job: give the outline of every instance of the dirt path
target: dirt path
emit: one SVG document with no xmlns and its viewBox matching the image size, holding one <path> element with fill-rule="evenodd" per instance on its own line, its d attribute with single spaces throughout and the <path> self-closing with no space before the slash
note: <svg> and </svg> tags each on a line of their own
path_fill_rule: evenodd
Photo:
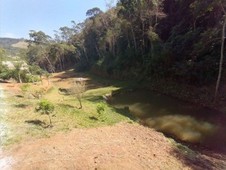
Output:
<svg viewBox="0 0 226 170">
<path fill-rule="evenodd" d="M 4 155 L 2 149 L 2 141 L 5 135 L 6 126 L 3 121 L 2 123 L 0 120 L 0 169 L 6 169 L 8 167 L 9 169 L 9 165 L 12 159 L 11 157 L 3 156 Z M 7 110 L 6 107 L 6 103 L 4 101 L 5 96 L 3 92 L 3 88 L 1 87 L 1 83 L 0 86 L 0 116 L 4 116 L 5 115 Z"/>
<path fill-rule="evenodd" d="M 66 134 L 59 134 L 53 137 L 46 139 L 41 139 L 34 141 L 28 141 L 13 148 L 5 154 L 9 157 L 13 155 L 14 161 L 8 162 L 8 167 L 0 167 L 0 169 L 6 169 L 10 167 L 16 170 L 28 170 L 43 169 L 47 170 L 58 169 L 77 169 L 81 170 L 86 169 L 128 169 L 132 170 L 149 169 L 171 169 L 175 170 L 188 169 L 224 169 L 226 166 L 223 162 L 216 160 L 212 162 L 202 155 L 187 153 L 187 151 L 180 151 L 174 147 L 170 141 L 160 133 L 148 128 L 138 125 L 125 123 L 121 123 L 115 126 L 87 129 L 78 129 Z"/>
</svg>

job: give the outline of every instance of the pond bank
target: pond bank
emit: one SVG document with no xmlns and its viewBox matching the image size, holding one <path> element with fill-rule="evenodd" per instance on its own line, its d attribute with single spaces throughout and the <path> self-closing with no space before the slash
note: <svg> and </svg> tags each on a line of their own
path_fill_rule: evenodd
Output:
<svg viewBox="0 0 226 170">
<path fill-rule="evenodd" d="M 120 77 L 110 75 L 107 73 L 99 72 L 101 71 L 97 72 L 95 70 L 91 70 L 91 74 L 95 75 L 104 79 L 112 79 L 115 81 L 121 81 L 130 86 L 129 82 L 130 83 L 134 84 L 132 86 L 136 88 L 143 89 L 145 89 L 156 92 L 160 94 L 165 95 L 187 102 L 197 105 L 217 110 L 218 111 L 226 113 L 226 96 L 225 98 L 226 90 L 226 80 L 222 81 L 221 83 L 220 90 L 217 102 L 214 103 L 215 83 L 210 84 L 203 86 L 199 86 L 191 85 L 180 82 L 176 80 L 167 79 L 146 78 L 141 78 L 137 77 L 137 79 L 131 79 L 125 78 L 121 79 Z"/>
<path fill-rule="evenodd" d="M 137 89 L 135 90 L 119 90 L 119 92 L 114 92 L 112 97 L 107 101 L 113 106 L 120 110 L 127 110 L 131 114 L 138 119 L 139 123 L 144 125 L 155 129 L 158 131 L 162 132 L 166 135 L 172 137 L 177 140 L 188 143 L 186 145 L 200 145 L 200 147 L 205 147 L 211 150 L 218 151 L 216 152 L 226 153 L 226 150 L 224 146 L 226 142 L 226 138 L 224 134 L 226 130 L 225 121 L 226 123 L 226 115 L 222 113 L 212 109 L 196 105 L 178 100 L 178 99 L 163 95 L 155 92 L 142 89 Z"/>
<path fill-rule="evenodd" d="M 142 83 L 143 88 L 165 95 L 175 98 L 179 99 L 179 100 L 191 103 L 195 105 L 202 106 L 207 108 L 214 109 L 218 111 L 226 113 L 226 100 L 225 96 L 226 92 L 226 88 L 224 88 L 224 83 L 222 82 L 219 95 L 217 100 L 218 101 L 214 103 L 215 84 L 211 84 L 206 86 L 194 86 L 169 80 L 164 80 L 158 79 L 160 80 L 151 80 Z"/>
</svg>

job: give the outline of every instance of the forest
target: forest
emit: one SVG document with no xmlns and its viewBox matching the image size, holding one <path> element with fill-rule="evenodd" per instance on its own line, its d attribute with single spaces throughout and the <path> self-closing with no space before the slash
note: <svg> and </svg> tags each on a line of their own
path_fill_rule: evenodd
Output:
<svg viewBox="0 0 226 170">
<path fill-rule="evenodd" d="M 103 12 L 98 8 L 94 8 L 87 11 L 87 19 L 81 23 L 76 23 L 72 21 L 72 27 L 64 26 L 54 33 L 56 33 L 54 38 L 52 38 L 41 31 L 31 31 L 27 56 L 30 64 L 38 64 L 41 68 L 50 72 L 60 71 L 72 66 L 78 71 L 91 70 L 95 73 L 113 77 L 119 79 L 153 79 L 158 78 L 170 79 L 194 85 L 204 85 L 216 81 L 221 53 L 222 35 L 222 29 L 225 24 L 225 14 L 226 2 L 219 0 L 209 0 L 205 1 L 189 0 L 143 0 L 139 1 L 135 0 L 120 0 L 115 7 Z"/>
<path fill-rule="evenodd" d="M 25 169 L 149 169 L 226 169 L 226 151 L 225 147 L 226 115 L 226 73 L 225 69 L 226 59 L 226 0 L 118 0 L 116 5 L 107 4 L 107 10 L 103 11 L 97 7 L 87 10 L 85 21 L 77 23 L 71 20 L 71 26 L 62 26 L 50 36 L 41 30 L 30 30 L 28 39 L 20 39 L 0 38 L 0 142 L 0 168 Z"/>
<path fill-rule="evenodd" d="M 65 70 L 66 68 L 73 67 L 78 71 L 92 70 L 94 73 L 118 79 L 137 79 L 141 80 L 152 79 L 168 79 L 182 83 L 200 86 L 215 82 L 217 78 L 220 61 L 221 51 L 225 52 L 225 44 L 222 45 L 222 29 L 225 24 L 225 11 L 226 5 L 225 1 L 219 0 L 198 1 L 196 0 L 144 0 L 140 1 L 134 0 L 120 0 L 115 7 L 111 7 L 105 13 L 96 7 L 88 10 L 86 14 L 87 18 L 83 23 L 76 23 L 73 21 L 70 27 L 64 26 L 55 31 L 55 35 L 53 38 L 41 31 L 37 31 L 31 30 L 29 34 L 29 45 L 27 53 L 23 54 L 31 65 L 37 65 L 46 71 L 53 72 Z"/>
</svg>

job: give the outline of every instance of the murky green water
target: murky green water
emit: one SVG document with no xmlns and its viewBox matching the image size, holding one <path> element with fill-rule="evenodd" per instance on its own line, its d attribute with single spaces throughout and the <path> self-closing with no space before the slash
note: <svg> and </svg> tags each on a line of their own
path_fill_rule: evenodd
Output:
<svg viewBox="0 0 226 170">
<path fill-rule="evenodd" d="M 184 102 L 170 97 L 147 91 L 139 90 L 140 91 L 128 92 L 124 92 L 126 93 L 116 95 L 109 101 L 114 107 L 122 109 L 122 108 L 129 109 L 129 112 L 137 118 L 138 118 L 141 123 L 173 137 L 182 141 L 193 143 L 204 143 L 209 145 L 213 144 L 215 140 L 219 140 L 226 143 L 226 129 L 222 120 L 225 116 L 218 112 L 210 109 L 201 107 Z M 221 133 L 225 132 L 225 134 Z M 217 145 L 217 141 L 215 144 Z"/>
</svg>

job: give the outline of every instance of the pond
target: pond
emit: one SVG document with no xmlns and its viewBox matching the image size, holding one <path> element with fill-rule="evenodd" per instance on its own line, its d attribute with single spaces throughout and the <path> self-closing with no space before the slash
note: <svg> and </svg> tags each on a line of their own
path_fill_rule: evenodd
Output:
<svg viewBox="0 0 226 170">
<path fill-rule="evenodd" d="M 184 102 L 174 98 L 163 95 L 153 92 L 142 90 L 138 90 L 134 91 L 129 91 L 121 92 L 117 94 L 110 98 L 109 103 L 115 107 L 115 108 L 127 110 L 142 124 L 149 127 L 156 129 L 158 131 L 162 132 L 166 135 L 172 137 L 177 140 L 190 144 L 194 145 L 199 145 L 216 149 L 225 150 L 226 138 L 225 131 L 226 133 L 226 117 L 224 114 L 214 110 L 196 105 Z"/>
</svg>

